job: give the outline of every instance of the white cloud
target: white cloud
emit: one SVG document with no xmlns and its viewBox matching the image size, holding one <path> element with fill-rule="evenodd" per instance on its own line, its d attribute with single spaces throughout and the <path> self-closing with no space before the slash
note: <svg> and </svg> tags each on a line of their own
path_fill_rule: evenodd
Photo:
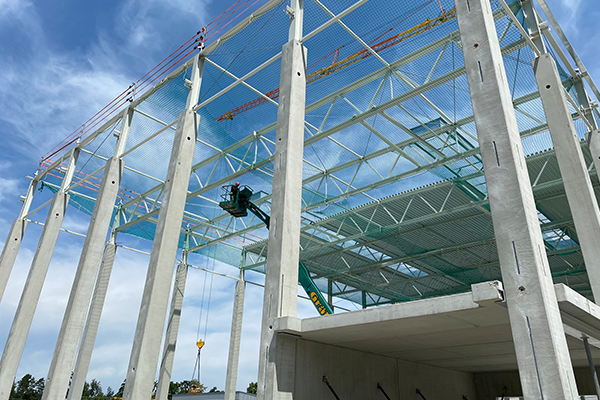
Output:
<svg viewBox="0 0 600 400">
<path fill-rule="evenodd" d="M 567 36 L 578 35 L 580 31 L 579 24 L 581 22 L 582 14 L 582 0 L 559 0 L 561 10 L 556 10 L 556 7 L 551 7 L 552 12 L 559 20 L 560 25 L 566 32 Z"/>
<path fill-rule="evenodd" d="M 31 1 L 21 0 L 0 0 L 0 20 L 7 19 L 8 17 L 13 18 L 16 16 L 20 16 L 25 13 L 27 8 L 32 6 Z"/>
<path fill-rule="evenodd" d="M 185 40 L 206 24 L 208 0 L 197 1 L 179 0 L 125 0 L 114 17 L 114 25 L 105 25 L 98 32 L 93 44 L 78 53 L 57 52 L 46 37 L 33 2 L 22 0 L 0 0 L 0 22 L 10 17 L 16 33 L 25 36 L 31 49 L 18 57 L 4 56 L 0 58 L 0 103 L 4 105 L 0 120 L 12 126 L 12 135 L 27 143 L 26 155 L 37 161 L 38 157 L 101 108 L 137 78 L 127 61 L 137 59 L 149 69 L 177 46 L 166 34 L 176 25 L 187 32 Z M 111 386 L 116 390 L 125 376 L 134 335 L 149 257 L 119 249 L 116 260 L 88 377 L 99 379 L 104 388 Z M 32 373 L 38 378 L 47 373 L 84 239 L 61 233 L 47 277 L 18 374 Z M 201 334 L 207 329 L 207 346 L 203 354 L 202 379 L 206 384 L 223 389 L 229 342 L 234 281 L 216 275 L 213 279 L 210 313 L 204 308 Z M 173 376 L 174 380 L 190 379 L 196 353 L 195 344 L 197 333 L 204 273 L 190 270 Z M 263 290 L 248 284 L 246 299 L 238 389 L 245 390 L 249 382 L 257 380 L 257 365 Z M 7 290 L 0 308 L 0 343 L 5 340 L 27 275 L 41 228 L 30 224 Z M 81 233 L 86 232 L 88 216 L 70 207 L 62 227 Z M 0 199 L 17 189 L 17 180 L 0 177 Z M 218 263 L 208 262 L 210 266 L 230 275 L 235 275 L 235 268 Z M 121 236 L 118 241 L 130 241 L 131 237 Z M 308 303 L 301 306 L 300 314 L 304 315 L 306 307 Z M 0 226 L 8 228 L 9 222 L 0 221 Z M 193 262 L 204 263 L 204 259 L 198 258 Z"/>
<path fill-rule="evenodd" d="M 17 189 L 19 188 L 20 181 L 13 179 L 0 178 L 0 202 L 8 197 L 13 198 L 16 193 L 18 193 Z"/>
</svg>

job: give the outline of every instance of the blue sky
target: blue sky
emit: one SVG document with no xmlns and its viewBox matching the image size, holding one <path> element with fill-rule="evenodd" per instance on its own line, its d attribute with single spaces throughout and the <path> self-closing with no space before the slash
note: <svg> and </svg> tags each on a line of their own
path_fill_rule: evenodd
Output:
<svg viewBox="0 0 600 400">
<path fill-rule="evenodd" d="M 233 0 L 120 0 L 88 1 L 64 0 L 0 0 L 0 135 L 3 145 L 0 149 L 0 240 L 4 240 L 11 223 L 20 208 L 19 195 L 24 194 L 27 186 L 25 176 L 34 172 L 40 157 L 74 129 L 230 5 Z M 104 387 L 117 387 L 125 376 L 147 263 L 147 256 L 119 250 L 89 376 L 100 380 Z M 82 240 L 61 233 L 17 377 L 29 372 L 39 377 L 46 375 L 78 259 Z M 214 277 L 208 328 L 203 320 L 199 331 L 208 335 L 203 357 L 202 383 L 223 389 L 234 282 L 222 277 Z M 595 0 L 547 0 L 594 79 L 600 79 L 600 35 L 596 28 L 600 12 Z M 179 345 L 175 363 L 174 380 L 190 379 L 192 373 L 205 273 L 190 270 Z M 238 389 L 244 390 L 250 381 L 256 380 L 262 289 L 248 286 Z M 41 229 L 37 226 L 30 225 L 0 310 L 0 344 L 5 341 Z M 70 208 L 63 227 L 79 232 L 85 232 L 88 216 Z M 234 268 L 192 257 L 190 263 L 236 275 Z M 148 244 L 124 236 L 119 242 L 148 249 Z M 310 304 L 301 301 L 300 315 L 313 315 Z M 44 192 L 37 197 L 36 205 L 46 200 L 50 194 Z M 40 221 L 45 218 L 45 209 L 34 218 Z"/>
</svg>

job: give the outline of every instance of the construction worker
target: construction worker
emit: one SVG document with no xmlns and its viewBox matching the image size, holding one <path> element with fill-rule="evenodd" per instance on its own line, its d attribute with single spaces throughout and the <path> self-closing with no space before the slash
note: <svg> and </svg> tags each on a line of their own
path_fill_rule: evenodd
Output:
<svg viewBox="0 0 600 400">
<path fill-rule="evenodd" d="M 238 198 L 240 183 L 236 181 L 235 185 L 232 185 L 230 193 L 230 197 L 231 201 L 236 202 L 237 202 Z"/>
</svg>

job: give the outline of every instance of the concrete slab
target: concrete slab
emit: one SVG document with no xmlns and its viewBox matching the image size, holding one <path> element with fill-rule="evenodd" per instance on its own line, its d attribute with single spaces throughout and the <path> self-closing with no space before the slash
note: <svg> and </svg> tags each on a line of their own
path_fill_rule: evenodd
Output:
<svg viewBox="0 0 600 400">
<path fill-rule="evenodd" d="M 498 294 L 502 289 L 494 283 L 486 283 L 488 287 L 474 287 L 472 292 L 391 305 L 340 314 L 304 319 L 286 317 L 276 320 L 274 328 L 280 334 L 299 335 L 305 340 L 347 348 L 384 356 L 465 372 L 502 371 L 517 370 L 517 363 L 506 305 Z M 585 350 L 580 338 L 582 332 L 590 337 L 594 357 L 600 357 L 600 307 L 563 284 L 554 285 L 564 326 L 573 365 L 579 367 L 587 366 Z"/>
</svg>

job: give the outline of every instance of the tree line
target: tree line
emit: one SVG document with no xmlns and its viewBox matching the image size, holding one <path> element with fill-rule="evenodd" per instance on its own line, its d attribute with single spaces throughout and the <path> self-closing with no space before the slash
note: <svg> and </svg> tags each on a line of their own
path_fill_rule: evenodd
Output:
<svg viewBox="0 0 600 400">
<path fill-rule="evenodd" d="M 26 374 L 19 380 L 14 382 L 11 393 L 10 400 L 41 400 L 45 384 L 45 378 L 37 379 L 30 374 Z M 122 399 L 123 393 L 125 386 L 125 379 L 116 392 L 109 386 L 104 392 L 99 380 L 93 379 L 89 382 L 85 382 L 81 400 L 117 400 Z M 196 393 L 204 393 L 208 388 L 194 379 L 193 379 L 176 382 L 171 381 L 169 387 L 169 400 L 173 395 L 180 394 L 187 394 L 193 391 Z M 251 382 L 247 389 L 247 393 L 256 394 L 257 386 L 257 382 Z M 219 392 L 216 386 L 211 389 L 207 392 Z M 157 386 L 157 382 L 155 382 L 153 393 L 154 397 Z"/>
</svg>

